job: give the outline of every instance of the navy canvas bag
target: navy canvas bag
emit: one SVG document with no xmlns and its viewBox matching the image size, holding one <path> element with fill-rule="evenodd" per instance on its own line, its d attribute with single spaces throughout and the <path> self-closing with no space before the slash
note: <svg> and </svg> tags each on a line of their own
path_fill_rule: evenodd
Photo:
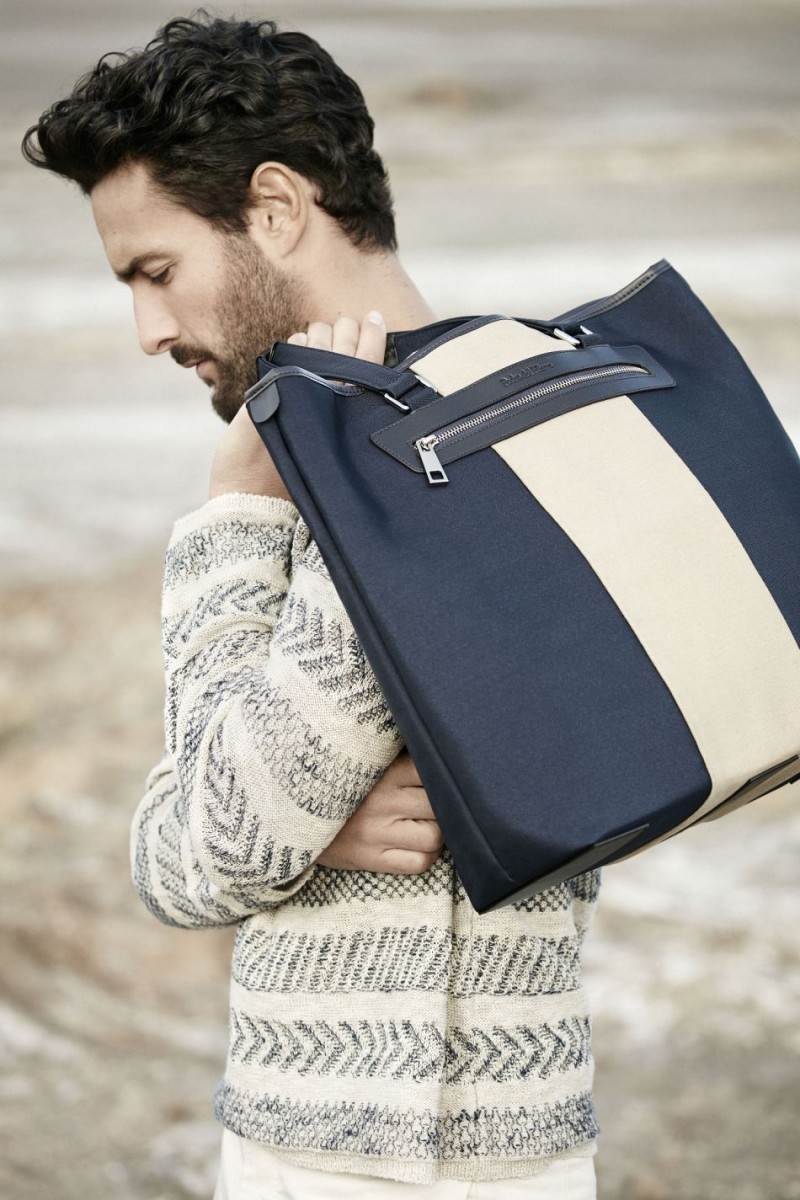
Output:
<svg viewBox="0 0 800 1200">
<path fill-rule="evenodd" d="M 800 776 L 800 461 L 787 434 L 735 347 L 677 272 L 663 260 L 621 291 L 547 322 L 465 317 L 390 337 L 391 367 L 280 343 L 259 360 L 260 381 L 248 393 L 249 411 L 324 559 L 427 791 L 471 904 L 480 912 L 516 901 L 592 867 L 629 855 L 700 820 L 717 817 Z"/>
</svg>

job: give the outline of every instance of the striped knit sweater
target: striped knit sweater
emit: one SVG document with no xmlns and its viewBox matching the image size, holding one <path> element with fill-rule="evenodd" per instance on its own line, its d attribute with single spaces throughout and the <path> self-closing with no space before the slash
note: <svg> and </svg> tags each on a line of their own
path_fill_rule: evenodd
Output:
<svg viewBox="0 0 800 1200">
<path fill-rule="evenodd" d="M 401 737 L 307 526 L 292 503 L 283 499 L 233 494 L 218 497 L 176 524 L 166 556 L 162 623 L 167 685 L 165 758 L 152 773 L 132 826 L 132 861 L 135 884 L 143 902 L 161 921 L 188 928 L 237 923 L 232 967 L 228 1063 L 215 1100 L 218 1119 L 235 1133 L 267 1144 L 300 1165 L 428 1184 L 440 1178 L 485 1180 L 531 1175 L 555 1155 L 593 1152 L 596 1127 L 591 1097 L 590 1021 L 580 979 L 580 947 L 595 900 L 599 877 L 593 872 L 492 914 L 475 914 L 445 852 L 428 872 L 414 877 L 316 867 L 316 860 L 402 748 Z"/>
</svg>

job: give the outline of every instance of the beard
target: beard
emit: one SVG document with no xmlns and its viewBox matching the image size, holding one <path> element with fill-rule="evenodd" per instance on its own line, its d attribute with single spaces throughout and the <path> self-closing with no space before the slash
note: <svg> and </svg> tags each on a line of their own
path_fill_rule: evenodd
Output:
<svg viewBox="0 0 800 1200">
<path fill-rule="evenodd" d="M 226 263 L 224 280 L 214 313 L 219 334 L 219 347 L 181 345 L 170 350 L 172 358 L 181 365 L 195 360 L 204 359 L 213 362 L 216 375 L 211 401 L 214 409 L 225 422 L 230 423 L 244 403 L 245 392 L 257 381 L 256 357 L 277 341 L 284 341 L 306 324 L 299 288 L 291 278 L 267 262 L 263 254 L 247 234 L 234 235 L 226 239 L 225 250 Z"/>
</svg>

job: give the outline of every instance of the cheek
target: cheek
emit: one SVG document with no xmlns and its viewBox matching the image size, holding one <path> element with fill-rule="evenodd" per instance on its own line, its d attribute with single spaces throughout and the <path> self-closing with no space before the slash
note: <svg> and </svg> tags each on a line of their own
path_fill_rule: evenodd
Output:
<svg viewBox="0 0 800 1200">
<path fill-rule="evenodd" d="M 220 322 L 216 296 L 210 292 L 206 293 L 198 289 L 176 297 L 174 303 L 183 334 L 183 340 L 194 345 L 204 346 L 211 350 L 218 346 L 220 335 Z"/>
</svg>

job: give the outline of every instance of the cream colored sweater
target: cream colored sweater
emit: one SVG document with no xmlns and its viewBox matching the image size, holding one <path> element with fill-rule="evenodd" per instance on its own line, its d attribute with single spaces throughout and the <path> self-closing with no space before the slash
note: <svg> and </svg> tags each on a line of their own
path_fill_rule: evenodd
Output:
<svg viewBox="0 0 800 1200">
<path fill-rule="evenodd" d="M 591 1097 L 590 1020 L 580 978 L 580 947 L 596 896 L 598 875 L 591 872 L 521 903 L 480 917 L 472 910 L 446 851 L 428 872 L 415 876 L 340 871 L 314 866 L 316 860 L 402 748 L 401 737 L 307 526 L 292 503 L 282 499 L 231 494 L 218 497 L 177 523 L 166 554 L 162 634 L 166 666 L 166 757 L 152 773 L 132 826 L 132 861 L 135 884 L 144 903 L 163 922 L 188 928 L 238 923 L 232 966 L 229 1061 L 216 1098 L 216 1113 L 226 1128 L 269 1145 L 301 1165 L 428 1184 L 440 1178 L 489 1179 L 529 1175 L 564 1152 L 593 1153 L 596 1127 Z"/>
</svg>

